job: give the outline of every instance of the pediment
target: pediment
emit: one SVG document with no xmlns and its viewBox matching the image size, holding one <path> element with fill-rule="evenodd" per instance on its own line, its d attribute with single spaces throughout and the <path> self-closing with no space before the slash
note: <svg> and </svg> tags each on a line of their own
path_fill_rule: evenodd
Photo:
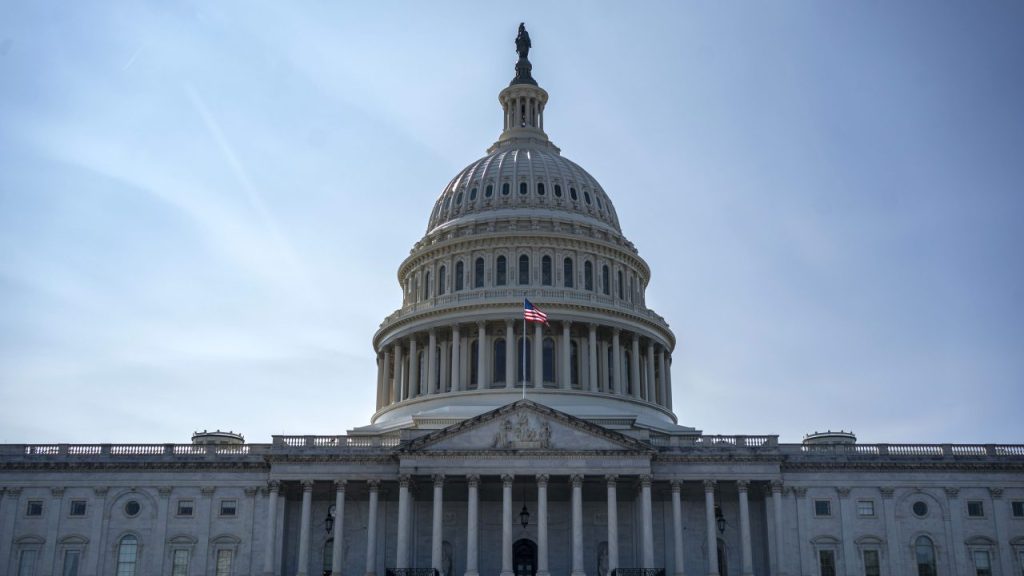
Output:
<svg viewBox="0 0 1024 576">
<path fill-rule="evenodd" d="M 609 451 L 648 452 L 652 450 L 649 446 L 633 438 L 528 400 L 521 400 L 416 439 L 399 449 L 403 452 L 527 451 L 538 451 L 605 452 Z"/>
</svg>

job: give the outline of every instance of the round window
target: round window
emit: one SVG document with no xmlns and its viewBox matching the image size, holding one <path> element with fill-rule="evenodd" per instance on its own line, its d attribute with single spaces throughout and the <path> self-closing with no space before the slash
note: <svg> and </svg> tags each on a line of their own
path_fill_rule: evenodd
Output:
<svg viewBox="0 0 1024 576">
<path fill-rule="evenodd" d="M 125 504 L 124 509 L 126 515 L 130 517 L 136 516 L 141 510 L 141 506 L 138 501 L 134 500 L 130 500 Z"/>
<path fill-rule="evenodd" d="M 923 517 L 927 515 L 928 511 L 928 506 L 926 502 L 922 501 L 915 501 L 912 506 L 912 510 L 915 515 L 919 517 Z"/>
</svg>

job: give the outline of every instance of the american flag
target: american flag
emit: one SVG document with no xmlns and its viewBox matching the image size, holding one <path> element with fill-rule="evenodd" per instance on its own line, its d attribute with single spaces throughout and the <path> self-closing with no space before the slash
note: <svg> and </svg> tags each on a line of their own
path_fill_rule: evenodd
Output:
<svg viewBox="0 0 1024 576">
<path fill-rule="evenodd" d="M 547 315 L 532 304 L 528 299 L 524 299 L 524 317 L 526 321 L 548 324 Z"/>
</svg>

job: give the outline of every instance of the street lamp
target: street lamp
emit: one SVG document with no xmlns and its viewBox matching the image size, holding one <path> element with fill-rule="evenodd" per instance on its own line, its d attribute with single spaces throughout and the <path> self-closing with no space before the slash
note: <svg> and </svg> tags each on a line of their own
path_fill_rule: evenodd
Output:
<svg viewBox="0 0 1024 576">
<path fill-rule="evenodd" d="M 331 505 L 328 509 L 326 517 L 324 521 L 325 530 L 328 535 L 332 532 L 335 520 L 335 511 L 336 509 L 334 505 Z"/>
<path fill-rule="evenodd" d="M 519 515 L 521 525 L 524 530 L 529 524 L 530 514 L 525 503 L 525 485 L 523 491 L 523 506 L 521 511 Z"/>
<path fill-rule="evenodd" d="M 726 520 L 722 511 L 721 506 L 717 505 L 715 507 L 715 515 L 717 527 L 720 534 L 724 534 L 726 527 Z"/>
</svg>

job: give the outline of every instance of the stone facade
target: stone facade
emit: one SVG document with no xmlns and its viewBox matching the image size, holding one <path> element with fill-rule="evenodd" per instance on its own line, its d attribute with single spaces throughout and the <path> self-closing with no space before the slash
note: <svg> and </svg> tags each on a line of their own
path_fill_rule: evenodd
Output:
<svg viewBox="0 0 1024 576">
<path fill-rule="evenodd" d="M 859 445 L 851 433 L 812 434 L 799 444 L 780 444 L 775 436 L 709 436 L 677 422 L 670 380 L 675 336 L 664 319 L 644 304 L 651 270 L 621 231 L 612 201 L 598 183 L 550 142 L 542 126 L 548 93 L 533 83 L 514 83 L 499 94 L 505 124 L 497 142 L 446 186 L 432 209 L 426 233 L 399 268 L 403 305 L 384 321 L 373 339 L 378 365 L 376 410 L 368 425 L 337 436 L 274 436 L 271 443 L 247 443 L 234 433 L 197 433 L 190 444 L 0 445 L 0 574 L 31 576 L 169 575 L 212 576 L 381 575 L 390 570 L 435 569 L 446 576 L 593 575 L 648 569 L 683 575 L 795 576 L 1024 574 L 1024 445 Z M 549 314 L 549 323 L 523 324 L 524 295 Z M 523 54 L 519 69 L 533 70 Z"/>
</svg>

